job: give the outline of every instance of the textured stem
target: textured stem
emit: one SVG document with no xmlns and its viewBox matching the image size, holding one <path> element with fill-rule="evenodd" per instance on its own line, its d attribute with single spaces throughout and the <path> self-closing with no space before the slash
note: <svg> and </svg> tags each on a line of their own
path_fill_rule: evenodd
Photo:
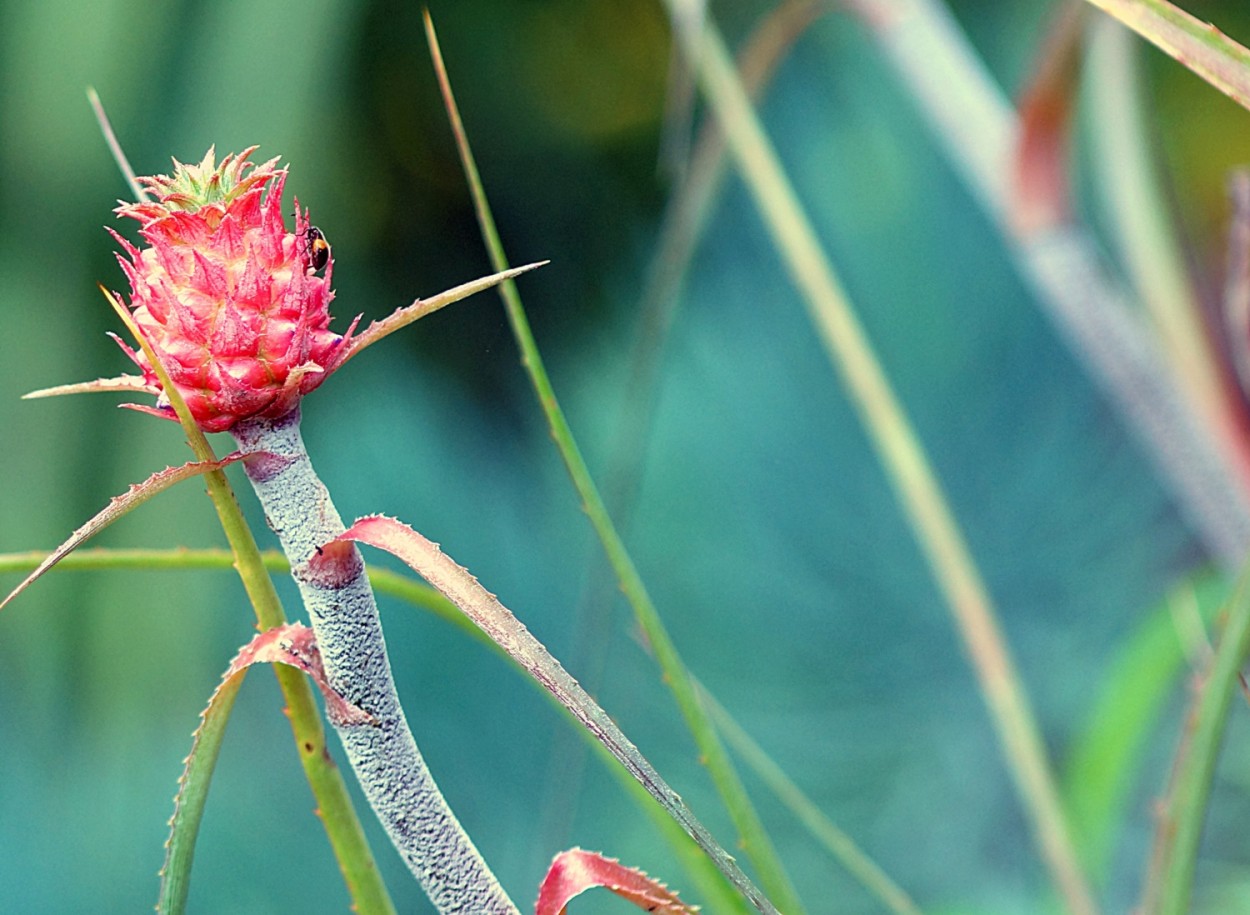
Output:
<svg viewBox="0 0 1250 915">
<path fill-rule="evenodd" d="M 374 597 L 358 550 L 348 544 L 335 544 L 332 562 L 320 561 L 317 573 L 310 568 L 310 558 L 330 552 L 322 548 L 345 530 L 328 492 L 311 466 L 299 429 L 298 409 L 277 420 L 251 420 L 240 423 L 231 431 L 243 451 L 256 455 L 246 461 L 246 472 L 291 563 L 293 575 L 310 616 L 330 684 L 351 703 L 371 714 L 377 725 L 344 725 L 333 721 L 361 787 L 390 838 L 441 914 L 512 915 L 518 912 L 451 811 L 426 766 L 409 729 L 395 689 Z"/>
</svg>

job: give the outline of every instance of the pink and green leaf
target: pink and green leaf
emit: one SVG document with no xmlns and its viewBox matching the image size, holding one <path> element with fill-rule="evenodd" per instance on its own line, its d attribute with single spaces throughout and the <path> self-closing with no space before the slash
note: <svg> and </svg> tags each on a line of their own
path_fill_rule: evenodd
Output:
<svg viewBox="0 0 1250 915">
<path fill-rule="evenodd" d="M 441 551 L 440 547 L 400 521 L 379 515 L 359 519 L 335 541 L 358 541 L 388 551 L 407 564 L 460 609 L 480 629 L 522 667 L 563 706 L 607 749 L 701 848 L 725 877 L 761 911 L 776 911 L 743 874 L 731 855 L 716 841 L 687 806 L 605 712 L 518 619 L 469 572 Z M 327 548 L 308 563 L 314 570 L 320 563 L 337 561 Z"/>
<path fill-rule="evenodd" d="M 548 261 L 540 261 L 479 278 L 459 285 L 429 298 L 416 300 L 412 304 L 398 309 L 386 318 L 374 321 L 362 332 L 352 337 L 342 349 L 333 366 L 334 371 L 369 346 L 396 331 L 433 312 L 548 263 Z"/>
<path fill-rule="evenodd" d="M 319 688 L 326 700 L 327 713 L 331 720 L 351 724 L 367 724 L 373 722 L 371 716 L 345 699 L 328 684 L 311 628 L 298 623 L 273 628 L 259 634 L 237 653 L 201 715 L 201 725 L 194 733 L 192 747 L 179 783 L 164 864 L 161 870 L 162 881 L 157 911 L 169 915 L 178 915 L 185 910 L 193 858 L 208 791 L 232 706 L 248 667 L 256 663 L 285 664 L 307 674 Z"/>
<path fill-rule="evenodd" d="M 541 886 L 534 915 L 564 915 L 568 902 L 587 890 L 602 887 L 631 902 L 644 911 L 669 915 L 690 915 L 698 911 L 698 907 L 685 904 L 680 898 L 661 883 L 637 869 L 628 867 L 599 853 L 574 848 L 563 852 L 556 856 Z"/>
<path fill-rule="evenodd" d="M 0 602 L 0 610 L 63 558 L 83 543 L 121 517 L 161 492 L 186 479 L 216 471 L 242 458 L 242 454 L 236 452 L 218 460 L 189 462 L 178 467 L 169 467 L 152 475 L 142 483 L 131 485 L 127 492 L 110 500 L 109 504 L 86 523 L 72 533 L 68 539 L 48 555 L 38 567 Z"/>
<path fill-rule="evenodd" d="M 146 383 L 141 376 L 123 375 L 110 378 L 102 378 L 92 381 L 66 384 L 35 390 L 23 395 L 22 399 L 35 399 L 83 393 L 144 393 L 155 394 L 159 393 L 154 387 Z"/>
</svg>

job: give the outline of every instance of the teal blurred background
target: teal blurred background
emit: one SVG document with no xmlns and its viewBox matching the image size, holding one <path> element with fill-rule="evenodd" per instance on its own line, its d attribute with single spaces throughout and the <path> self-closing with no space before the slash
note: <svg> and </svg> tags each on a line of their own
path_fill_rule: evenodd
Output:
<svg viewBox="0 0 1250 915">
<path fill-rule="evenodd" d="M 726 182 L 698 249 L 653 393 L 628 387 L 637 308 L 670 184 L 657 164 L 671 51 L 662 7 L 625 0 L 430 3 L 470 137 L 512 262 L 552 260 L 520 283 L 540 347 L 592 470 L 609 467 L 623 402 L 656 398 L 627 536 L 637 562 L 688 663 L 760 744 L 929 911 L 1004 913 L 1042 911 L 1047 887 L 960 643 L 876 462 L 741 184 Z M 52 547 L 129 484 L 188 456 L 176 426 L 115 408 L 107 396 L 19 402 L 28 389 L 120 373 L 128 364 L 104 333 L 120 328 L 95 287 L 123 285 L 104 226 L 125 189 L 87 107 L 85 86 L 96 86 L 139 173 L 253 145 L 291 164 L 289 186 L 333 243 L 339 329 L 489 271 L 433 79 L 416 3 L 14 2 L 0 3 L 0 431 L 0 552 Z M 1116 650 L 1173 583 L 1206 559 L 1144 453 L 1030 300 L 998 236 L 956 178 L 860 23 L 838 11 L 815 24 L 786 58 L 763 104 L 766 124 L 938 469 L 997 600 L 1052 751 L 1062 761 Z M 355 361 L 305 403 L 305 439 L 343 515 L 394 514 L 445 545 L 564 659 L 727 846 L 733 835 L 621 600 L 598 612 L 599 552 L 535 406 L 497 299 L 486 294 L 424 320 Z M 198 713 L 254 621 L 237 580 L 225 573 L 69 572 L 48 576 L 0 616 L 0 912 L 149 911 L 173 794 Z M 527 906 L 552 854 L 573 844 L 601 850 L 689 888 L 652 826 L 541 697 L 497 658 L 419 610 L 383 602 L 394 665 L 416 736 L 451 802 L 516 900 Z M 250 676 L 227 735 L 194 867 L 191 912 L 343 912 L 349 905 L 295 755 L 272 676 Z M 1161 99 L 1161 138 L 1197 263 L 1219 263 L 1224 170 L 1250 155 L 1247 115 L 1152 52 L 1148 71 Z M 953 8 L 1005 89 L 1021 86 L 1052 3 L 965 0 Z M 1113 912 L 1133 901 L 1184 692 L 1180 685 L 1143 763 L 1103 895 Z M 1209 837 L 1208 887 L 1250 883 L 1245 755 L 1250 743 L 1244 708 L 1236 719 Z M 191 482 L 141 508 L 97 539 L 109 546 L 217 546 L 224 542 L 201 486 Z M 880 910 L 761 788 L 763 814 L 813 913 Z M 401 912 L 429 908 L 371 821 L 375 850 Z M 769 5 L 713 4 L 730 41 L 739 42 Z M 1246 41 L 1250 19 L 1232 3 L 1188 5 Z M 633 911 L 611 899 L 588 899 L 573 911 Z"/>
</svg>

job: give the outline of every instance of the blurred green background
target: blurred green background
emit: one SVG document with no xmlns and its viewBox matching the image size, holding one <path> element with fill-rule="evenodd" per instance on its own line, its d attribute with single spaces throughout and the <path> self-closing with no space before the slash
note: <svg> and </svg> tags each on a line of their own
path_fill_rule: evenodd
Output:
<svg viewBox="0 0 1250 915">
<path fill-rule="evenodd" d="M 690 270 L 655 392 L 628 386 L 639 298 L 671 183 L 658 164 L 671 47 L 663 8 L 634 0 L 434 0 L 429 6 L 511 260 L 552 260 L 520 286 L 555 385 L 594 472 L 609 466 L 623 402 L 656 398 L 627 540 L 686 661 L 784 769 L 931 912 L 1039 912 L 1048 891 L 974 680 L 918 550 L 742 185 L 726 182 Z M 25 390 L 123 372 L 128 364 L 104 332 L 121 328 L 94 286 L 123 286 L 104 227 L 125 192 L 83 94 L 95 85 L 137 172 L 255 145 L 291 164 L 290 188 L 334 245 L 338 329 L 489 271 L 428 60 L 417 3 L 7 1 L 0 4 L 0 477 L 0 552 L 52 547 L 131 482 L 188 457 L 177 428 L 91 397 L 22 403 Z M 836 10 L 812 27 L 786 57 L 762 105 L 766 124 L 940 473 L 994 593 L 1053 753 L 1062 762 L 1118 648 L 1176 581 L 1206 559 L 1142 450 L 1031 301 L 997 235 L 961 185 L 860 23 Z M 599 554 L 528 387 L 497 298 L 486 294 L 424 320 L 355 361 L 305 404 L 304 435 L 343 515 L 385 512 L 410 522 L 473 571 L 582 679 L 727 846 L 733 835 L 621 601 L 598 613 Z M 69 572 L 50 575 L 0 616 L 0 912 L 149 911 L 176 782 L 199 711 L 254 620 L 237 581 L 227 573 Z M 603 850 L 683 888 L 691 885 L 649 823 L 542 699 L 495 657 L 427 614 L 384 600 L 383 617 L 413 731 L 451 802 L 515 899 L 527 906 L 552 854 L 573 844 Z M 295 756 L 272 676 L 250 676 L 228 732 L 194 867 L 191 912 L 341 912 L 349 905 Z M 1148 59 L 1162 145 L 1196 263 L 1220 263 L 1225 170 L 1250 156 L 1249 116 L 1152 51 Z M 1114 912 L 1134 900 L 1184 693 L 1180 684 L 1142 762 L 1102 896 Z M 952 7 L 1002 87 L 1020 87 L 1053 5 L 1032 0 L 963 0 Z M 1199 881 L 1230 891 L 1250 881 L 1245 709 L 1236 714 Z M 191 482 L 139 509 L 97 540 L 108 546 L 215 546 L 224 543 L 201 486 Z M 812 913 L 880 910 L 762 790 L 763 813 Z M 430 909 L 371 821 L 375 851 L 401 912 Z M 711 6 L 731 42 L 738 43 L 770 5 L 742 2 Z M 1250 17 L 1230 2 L 1187 5 L 1246 41 Z M 628 911 L 607 898 L 583 901 L 574 911 Z"/>
</svg>

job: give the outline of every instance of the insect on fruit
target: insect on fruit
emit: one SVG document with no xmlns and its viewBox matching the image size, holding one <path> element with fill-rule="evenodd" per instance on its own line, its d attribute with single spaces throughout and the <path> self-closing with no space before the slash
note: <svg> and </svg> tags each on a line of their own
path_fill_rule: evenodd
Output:
<svg viewBox="0 0 1250 915">
<path fill-rule="evenodd" d="M 314 226 L 308 226 L 301 234 L 304 240 L 304 251 L 308 265 L 314 273 L 320 273 L 328 263 L 331 251 L 330 247 L 321 230 Z"/>
</svg>

